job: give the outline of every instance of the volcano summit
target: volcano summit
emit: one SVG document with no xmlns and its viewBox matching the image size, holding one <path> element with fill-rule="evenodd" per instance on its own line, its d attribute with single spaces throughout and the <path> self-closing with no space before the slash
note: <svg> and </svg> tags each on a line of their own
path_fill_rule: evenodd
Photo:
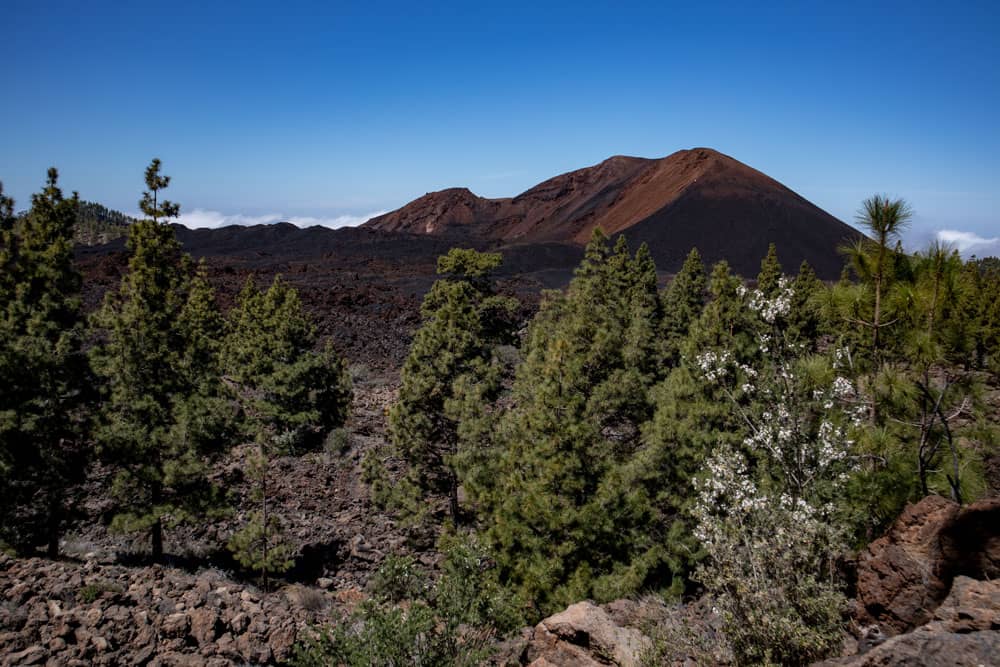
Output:
<svg viewBox="0 0 1000 667">
<path fill-rule="evenodd" d="M 844 262 L 837 252 L 837 246 L 858 236 L 858 232 L 767 175 L 710 148 L 681 150 L 659 160 L 616 155 L 598 164 L 551 178 L 512 198 L 489 199 L 477 196 L 466 188 L 452 188 L 424 195 L 395 211 L 369 220 L 362 227 L 383 232 L 401 232 L 507 245 L 556 244 L 583 245 L 598 226 L 609 235 L 625 234 L 633 246 L 646 241 L 661 271 L 676 272 L 691 247 L 697 247 L 708 264 L 726 258 L 738 274 L 754 275 L 769 243 L 774 242 L 786 270 L 792 271 L 806 259 L 821 277 L 831 279 L 837 277 Z"/>
</svg>

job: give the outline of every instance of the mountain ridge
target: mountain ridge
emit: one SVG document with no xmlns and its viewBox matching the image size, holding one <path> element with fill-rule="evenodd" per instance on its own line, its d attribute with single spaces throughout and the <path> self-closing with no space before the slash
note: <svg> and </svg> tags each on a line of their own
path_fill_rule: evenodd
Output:
<svg viewBox="0 0 1000 667">
<path fill-rule="evenodd" d="M 822 277 L 835 278 L 844 262 L 837 253 L 838 245 L 858 237 L 860 233 L 769 176 L 712 148 L 691 148 L 658 159 L 616 155 L 596 164 L 552 177 L 510 198 L 482 198 L 467 188 L 451 188 L 426 194 L 396 210 L 368 220 L 361 228 L 381 231 L 480 239 L 502 244 L 562 243 L 583 246 L 598 226 L 608 235 L 626 234 L 630 241 L 647 242 L 662 269 L 674 272 L 691 247 L 698 247 L 708 263 L 726 258 L 736 270 L 748 275 L 773 241 L 789 271 L 806 259 Z"/>
<path fill-rule="evenodd" d="M 484 198 L 461 186 L 425 194 L 395 211 L 373 218 L 361 226 L 332 229 L 317 226 L 301 228 L 287 222 L 262 225 L 197 229 L 175 226 L 184 248 L 198 257 L 231 257 L 260 267 L 301 261 L 357 263 L 370 260 L 428 263 L 452 246 L 462 246 L 504 253 L 505 274 L 541 275 L 549 287 L 566 283 L 595 227 L 614 237 L 623 233 L 634 247 L 646 242 L 661 273 L 675 273 L 692 247 L 697 247 L 707 265 L 726 259 L 735 272 L 747 277 L 755 276 L 769 243 L 774 242 L 785 271 L 792 273 L 805 259 L 823 280 L 837 279 L 844 263 L 837 247 L 860 237 L 858 232 L 767 175 L 713 149 L 695 148 L 656 158 L 615 155 L 599 163 L 549 178 L 512 197 Z M 98 253 L 124 249 L 124 238 L 93 248 Z"/>
</svg>

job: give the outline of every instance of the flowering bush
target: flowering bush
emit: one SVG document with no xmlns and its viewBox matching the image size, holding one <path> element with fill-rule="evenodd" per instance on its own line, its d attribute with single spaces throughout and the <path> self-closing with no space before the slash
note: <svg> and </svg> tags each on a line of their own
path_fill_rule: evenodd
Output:
<svg viewBox="0 0 1000 667">
<path fill-rule="evenodd" d="M 824 657 L 836 649 L 840 641 L 841 613 L 846 602 L 834 579 L 833 560 L 842 545 L 842 534 L 821 511 L 803 499 L 779 492 L 768 493 L 760 489 L 744 455 L 726 447 L 716 452 L 708 463 L 708 474 L 699 485 L 700 497 L 695 509 L 697 524 L 696 534 L 710 556 L 697 570 L 695 576 L 716 596 L 725 634 L 739 663 L 803 664 Z"/>
<path fill-rule="evenodd" d="M 706 350 L 695 357 L 704 381 L 722 388 L 745 427 L 741 448 L 721 442 L 707 461 L 702 476 L 695 482 L 699 497 L 692 511 L 696 522 L 695 534 L 710 557 L 696 571 L 696 576 L 715 596 L 726 636 L 738 663 L 803 664 L 830 654 L 840 643 L 841 613 L 846 603 L 834 576 L 833 562 L 843 546 L 843 533 L 834 517 L 846 478 L 853 444 L 847 433 L 863 417 L 865 407 L 856 403 L 853 382 L 836 374 L 836 364 L 822 358 L 801 356 L 802 350 L 787 342 L 783 328 L 792 301 L 784 279 L 770 296 L 756 290 L 739 292 L 755 326 L 761 352 L 753 363 L 739 363 L 728 351 Z"/>
</svg>

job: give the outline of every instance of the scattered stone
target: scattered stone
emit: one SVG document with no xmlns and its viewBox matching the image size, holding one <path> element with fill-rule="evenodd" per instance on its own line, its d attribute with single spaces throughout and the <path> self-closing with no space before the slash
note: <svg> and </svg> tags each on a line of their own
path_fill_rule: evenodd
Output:
<svg viewBox="0 0 1000 667">
<path fill-rule="evenodd" d="M 190 617 L 184 613 L 175 613 L 167 616 L 162 623 L 162 630 L 168 637 L 185 637 L 190 626 Z"/>
<path fill-rule="evenodd" d="M 222 627 L 218 615 L 214 610 L 208 609 L 199 609 L 191 612 L 191 622 L 190 631 L 192 636 L 201 644 L 206 644 L 214 641 Z"/>
<path fill-rule="evenodd" d="M 8 655 L 3 662 L 4 667 L 11 667 L 23 665 L 27 666 L 30 665 L 42 664 L 47 658 L 47 652 L 40 646 L 35 645 L 18 652 Z"/>
<path fill-rule="evenodd" d="M 191 665 L 272 664 L 289 660 L 300 629 L 329 620 L 323 605 L 301 604 L 289 599 L 283 591 L 264 593 L 240 583 L 221 581 L 221 573 L 210 578 L 164 567 L 128 567 L 96 563 L 83 565 L 35 558 L 17 559 L 5 557 L 0 560 L 0 667 L 27 665 Z M 86 580 L 113 583 L 120 592 L 87 603 L 76 596 L 82 581 L 74 577 L 87 568 Z M 316 596 L 333 601 L 335 597 L 315 588 L 296 586 L 300 596 Z"/>
<path fill-rule="evenodd" d="M 533 630 L 523 654 L 522 662 L 539 667 L 546 665 L 617 665 L 621 667 L 639 667 L 642 653 L 650 648 L 650 640 L 637 629 L 618 625 L 604 609 L 590 602 L 580 602 L 569 607 L 564 611 L 541 621 Z"/>
</svg>

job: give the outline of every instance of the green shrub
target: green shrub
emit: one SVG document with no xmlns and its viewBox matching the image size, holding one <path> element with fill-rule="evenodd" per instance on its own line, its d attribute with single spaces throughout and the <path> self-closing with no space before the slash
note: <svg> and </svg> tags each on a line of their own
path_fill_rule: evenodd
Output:
<svg viewBox="0 0 1000 667">
<path fill-rule="evenodd" d="M 476 629 L 461 631 L 451 623 L 442 623 L 433 609 L 423 602 L 412 603 L 406 608 L 370 600 L 363 604 L 354 614 L 335 627 L 320 630 L 296 645 L 291 663 L 299 667 L 324 667 L 330 665 L 344 665 L 350 667 L 438 665 L 472 666 L 481 664 L 489 656 L 490 632 Z"/>
<path fill-rule="evenodd" d="M 522 622 L 519 605 L 497 582 L 490 556 L 475 538 L 449 535 L 442 539 L 440 548 L 446 555 L 439 580 L 432 586 L 411 557 L 389 556 L 370 582 L 373 597 L 334 627 L 316 629 L 295 646 L 293 664 L 304 667 L 319 665 L 371 666 L 376 665 L 480 665 L 489 657 L 495 636 L 519 627 Z"/>
<path fill-rule="evenodd" d="M 349 445 L 348 431 L 343 428 L 336 428 L 328 433 L 324 443 L 324 450 L 327 454 L 340 456 L 347 452 Z"/>
<path fill-rule="evenodd" d="M 81 602 L 87 604 L 93 603 L 105 593 L 119 593 L 123 592 L 123 588 L 116 583 L 105 581 L 99 581 L 87 584 L 81 587 L 77 594 L 77 599 Z"/>
<path fill-rule="evenodd" d="M 499 583 L 493 557 L 486 547 L 473 536 L 446 535 L 439 542 L 439 549 L 447 555 L 442 567 L 443 572 L 433 591 L 435 607 L 442 616 L 473 627 L 490 627 L 503 635 L 525 625 L 524 606 L 518 598 Z"/>
<path fill-rule="evenodd" d="M 412 557 L 390 554 L 372 578 L 369 585 L 374 598 L 391 603 L 398 603 L 405 600 L 418 599 L 425 594 L 428 584 L 427 577 L 418 567 L 416 562 Z"/>
</svg>

